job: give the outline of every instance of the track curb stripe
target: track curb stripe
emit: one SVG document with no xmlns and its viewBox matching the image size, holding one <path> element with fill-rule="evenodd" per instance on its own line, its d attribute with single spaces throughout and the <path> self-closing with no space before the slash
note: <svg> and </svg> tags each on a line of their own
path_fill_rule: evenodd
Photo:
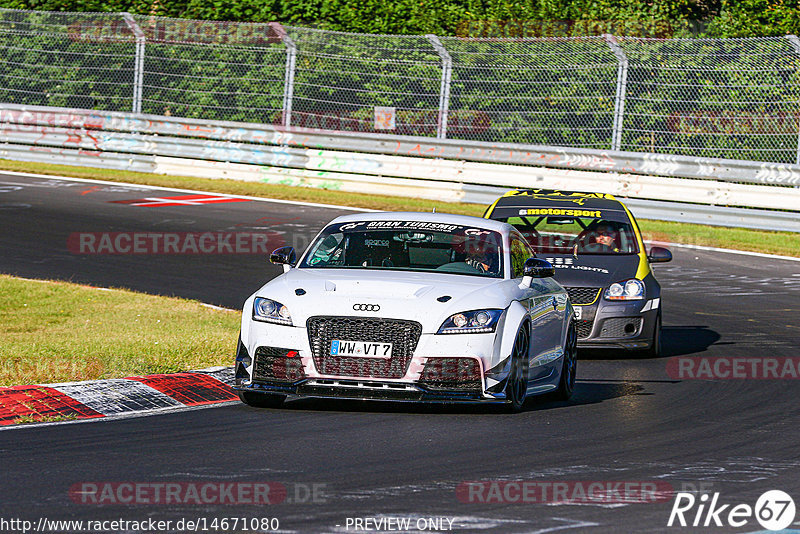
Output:
<svg viewBox="0 0 800 534">
<path fill-rule="evenodd" d="M 128 377 L 128 379 L 138 381 L 187 406 L 194 406 L 229 401 L 238 398 L 231 390 L 229 386 L 210 374 L 188 373 L 179 373 L 163 375 L 153 375 L 142 377 Z"/>
<path fill-rule="evenodd" d="M 162 408 L 178 407 L 181 403 L 142 383 L 137 381 L 122 379 L 105 380 L 53 385 L 54 388 L 71 397 L 77 401 L 99 412 L 106 416 L 135 411 L 144 411 Z"/>
<path fill-rule="evenodd" d="M 33 422 L 55 422 L 115 416 L 228 402 L 238 398 L 231 388 L 233 370 L 225 367 L 207 370 L 179 373 L 136 376 L 126 378 L 53 384 L 0 387 L 0 426 L 5 426 Z"/>
<path fill-rule="evenodd" d="M 7 425 L 16 424 L 21 417 L 23 421 L 46 421 L 54 418 L 61 419 L 81 419 L 103 417 L 103 414 L 98 412 L 50 386 L 15 386 L 0 388 L 0 425 Z"/>
</svg>

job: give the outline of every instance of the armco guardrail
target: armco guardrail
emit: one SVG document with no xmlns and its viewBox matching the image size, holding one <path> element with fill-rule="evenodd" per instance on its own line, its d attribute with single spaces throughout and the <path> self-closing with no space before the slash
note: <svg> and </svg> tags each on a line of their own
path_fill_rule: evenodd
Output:
<svg viewBox="0 0 800 534">
<path fill-rule="evenodd" d="M 0 104 L 0 147 L 0 157 L 147 171 L 158 173 L 240 178 L 342 189 L 350 189 L 469 202 L 484 202 L 488 195 L 497 195 L 498 188 L 525 187 L 600 190 L 628 197 L 664 201 L 685 201 L 681 206 L 662 202 L 658 210 L 661 219 L 688 221 L 696 210 L 694 222 L 799 231 L 800 166 L 790 165 L 539 146 L 499 144 L 337 132 L 241 123 L 211 123 L 202 120 L 73 109 L 34 107 Z M 715 206 L 720 204 L 788 211 L 741 210 L 733 220 L 730 209 Z M 686 201 L 708 205 L 693 209 Z M 648 218 L 657 215 L 651 208 Z"/>
<path fill-rule="evenodd" d="M 267 124 L 225 122 L 77 109 L 38 107 L 0 103 L 0 121 L 7 135 L 14 134 L 10 125 L 49 127 L 55 135 L 59 128 L 77 132 L 83 130 L 135 133 L 139 136 L 125 141 L 128 147 L 136 147 L 136 139 L 144 140 L 142 134 L 186 138 L 195 138 L 245 144 L 287 147 L 320 148 L 377 154 L 428 157 L 469 161 L 636 174 L 775 185 L 800 185 L 800 165 L 603 150 L 455 140 L 296 128 L 290 129 Z M 209 154 L 219 147 L 234 151 L 239 147 L 232 145 L 204 145 Z M 29 130 L 44 133 L 50 133 L 45 130 Z M 84 136 L 93 143 L 93 136 Z"/>
</svg>

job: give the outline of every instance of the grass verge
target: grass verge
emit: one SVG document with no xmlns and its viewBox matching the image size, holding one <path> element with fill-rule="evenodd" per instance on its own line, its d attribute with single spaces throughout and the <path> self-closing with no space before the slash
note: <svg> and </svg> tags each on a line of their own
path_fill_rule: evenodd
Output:
<svg viewBox="0 0 800 534">
<path fill-rule="evenodd" d="M 25 415 L 17 417 L 13 420 L 13 424 L 24 424 L 43 423 L 60 422 L 77 420 L 77 416 L 73 415 L 63 415 L 51 416 L 35 414 L 33 415 Z"/>
<path fill-rule="evenodd" d="M 114 181 L 174 188 L 195 189 L 213 192 L 346 206 L 391 211 L 432 211 L 481 216 L 486 206 L 354 193 L 222 179 L 221 180 L 186 177 L 166 176 L 126 171 L 107 170 L 72 166 L 0 160 L 0 170 L 6 170 Z M 647 220 L 639 220 L 645 239 L 725 248 L 800 257 L 800 241 L 797 234 L 785 232 L 775 232 Z"/>
<path fill-rule="evenodd" d="M 196 301 L 148 295 L 125 290 L 104 291 L 67 282 L 33 281 L 0 275 L 0 366 L 0 385 L 21 385 L 130 376 L 183 371 L 221 365 L 231 365 L 240 319 L 239 312 L 207 308 Z"/>
</svg>

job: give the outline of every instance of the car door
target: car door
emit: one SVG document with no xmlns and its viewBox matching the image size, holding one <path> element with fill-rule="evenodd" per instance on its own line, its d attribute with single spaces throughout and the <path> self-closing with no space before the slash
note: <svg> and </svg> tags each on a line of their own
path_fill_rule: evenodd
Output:
<svg viewBox="0 0 800 534">
<path fill-rule="evenodd" d="M 529 289 L 523 289 L 523 297 L 520 301 L 527 308 L 532 327 L 531 336 L 531 358 L 535 359 L 557 350 L 560 345 L 560 316 L 557 312 L 558 304 L 558 286 L 550 279 L 533 279 Z M 536 255 L 522 236 L 515 232 L 510 235 L 510 253 L 512 278 L 521 283 L 523 275 L 523 267 L 526 260 Z M 529 367 L 529 377 L 533 377 L 537 371 Z"/>
</svg>

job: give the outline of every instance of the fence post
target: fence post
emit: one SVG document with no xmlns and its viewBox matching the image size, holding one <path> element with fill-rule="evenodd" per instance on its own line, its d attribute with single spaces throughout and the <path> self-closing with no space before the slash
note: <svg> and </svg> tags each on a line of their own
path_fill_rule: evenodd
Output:
<svg viewBox="0 0 800 534">
<path fill-rule="evenodd" d="M 143 75 L 145 51 L 145 35 L 133 17 L 130 13 L 124 12 L 122 16 L 126 24 L 135 36 L 135 41 L 134 82 L 132 112 L 140 115 L 142 106 L 143 84 Z"/>
<path fill-rule="evenodd" d="M 270 22 L 269 27 L 278 35 L 285 46 L 287 52 L 282 109 L 283 115 L 283 126 L 287 128 L 291 126 L 291 120 L 296 60 L 296 46 L 294 42 L 280 23 L 276 22 Z"/>
<path fill-rule="evenodd" d="M 797 53 L 800 56 L 800 38 L 795 35 L 786 35 L 785 37 Z M 798 117 L 798 142 L 796 158 L 796 164 L 800 165 L 800 114 Z"/>
<path fill-rule="evenodd" d="M 426 34 L 426 36 L 441 59 L 442 63 L 442 73 L 439 100 L 439 109 L 437 125 L 437 138 L 444 139 L 447 137 L 447 131 L 449 107 L 452 66 L 452 58 L 437 36 L 433 34 Z"/>
<path fill-rule="evenodd" d="M 627 85 L 628 65 L 628 59 L 625 53 L 618 43 L 615 36 L 610 34 L 604 34 L 603 37 L 618 61 L 617 83 L 616 88 L 614 118 L 612 134 L 611 150 L 620 151 Z"/>
</svg>

